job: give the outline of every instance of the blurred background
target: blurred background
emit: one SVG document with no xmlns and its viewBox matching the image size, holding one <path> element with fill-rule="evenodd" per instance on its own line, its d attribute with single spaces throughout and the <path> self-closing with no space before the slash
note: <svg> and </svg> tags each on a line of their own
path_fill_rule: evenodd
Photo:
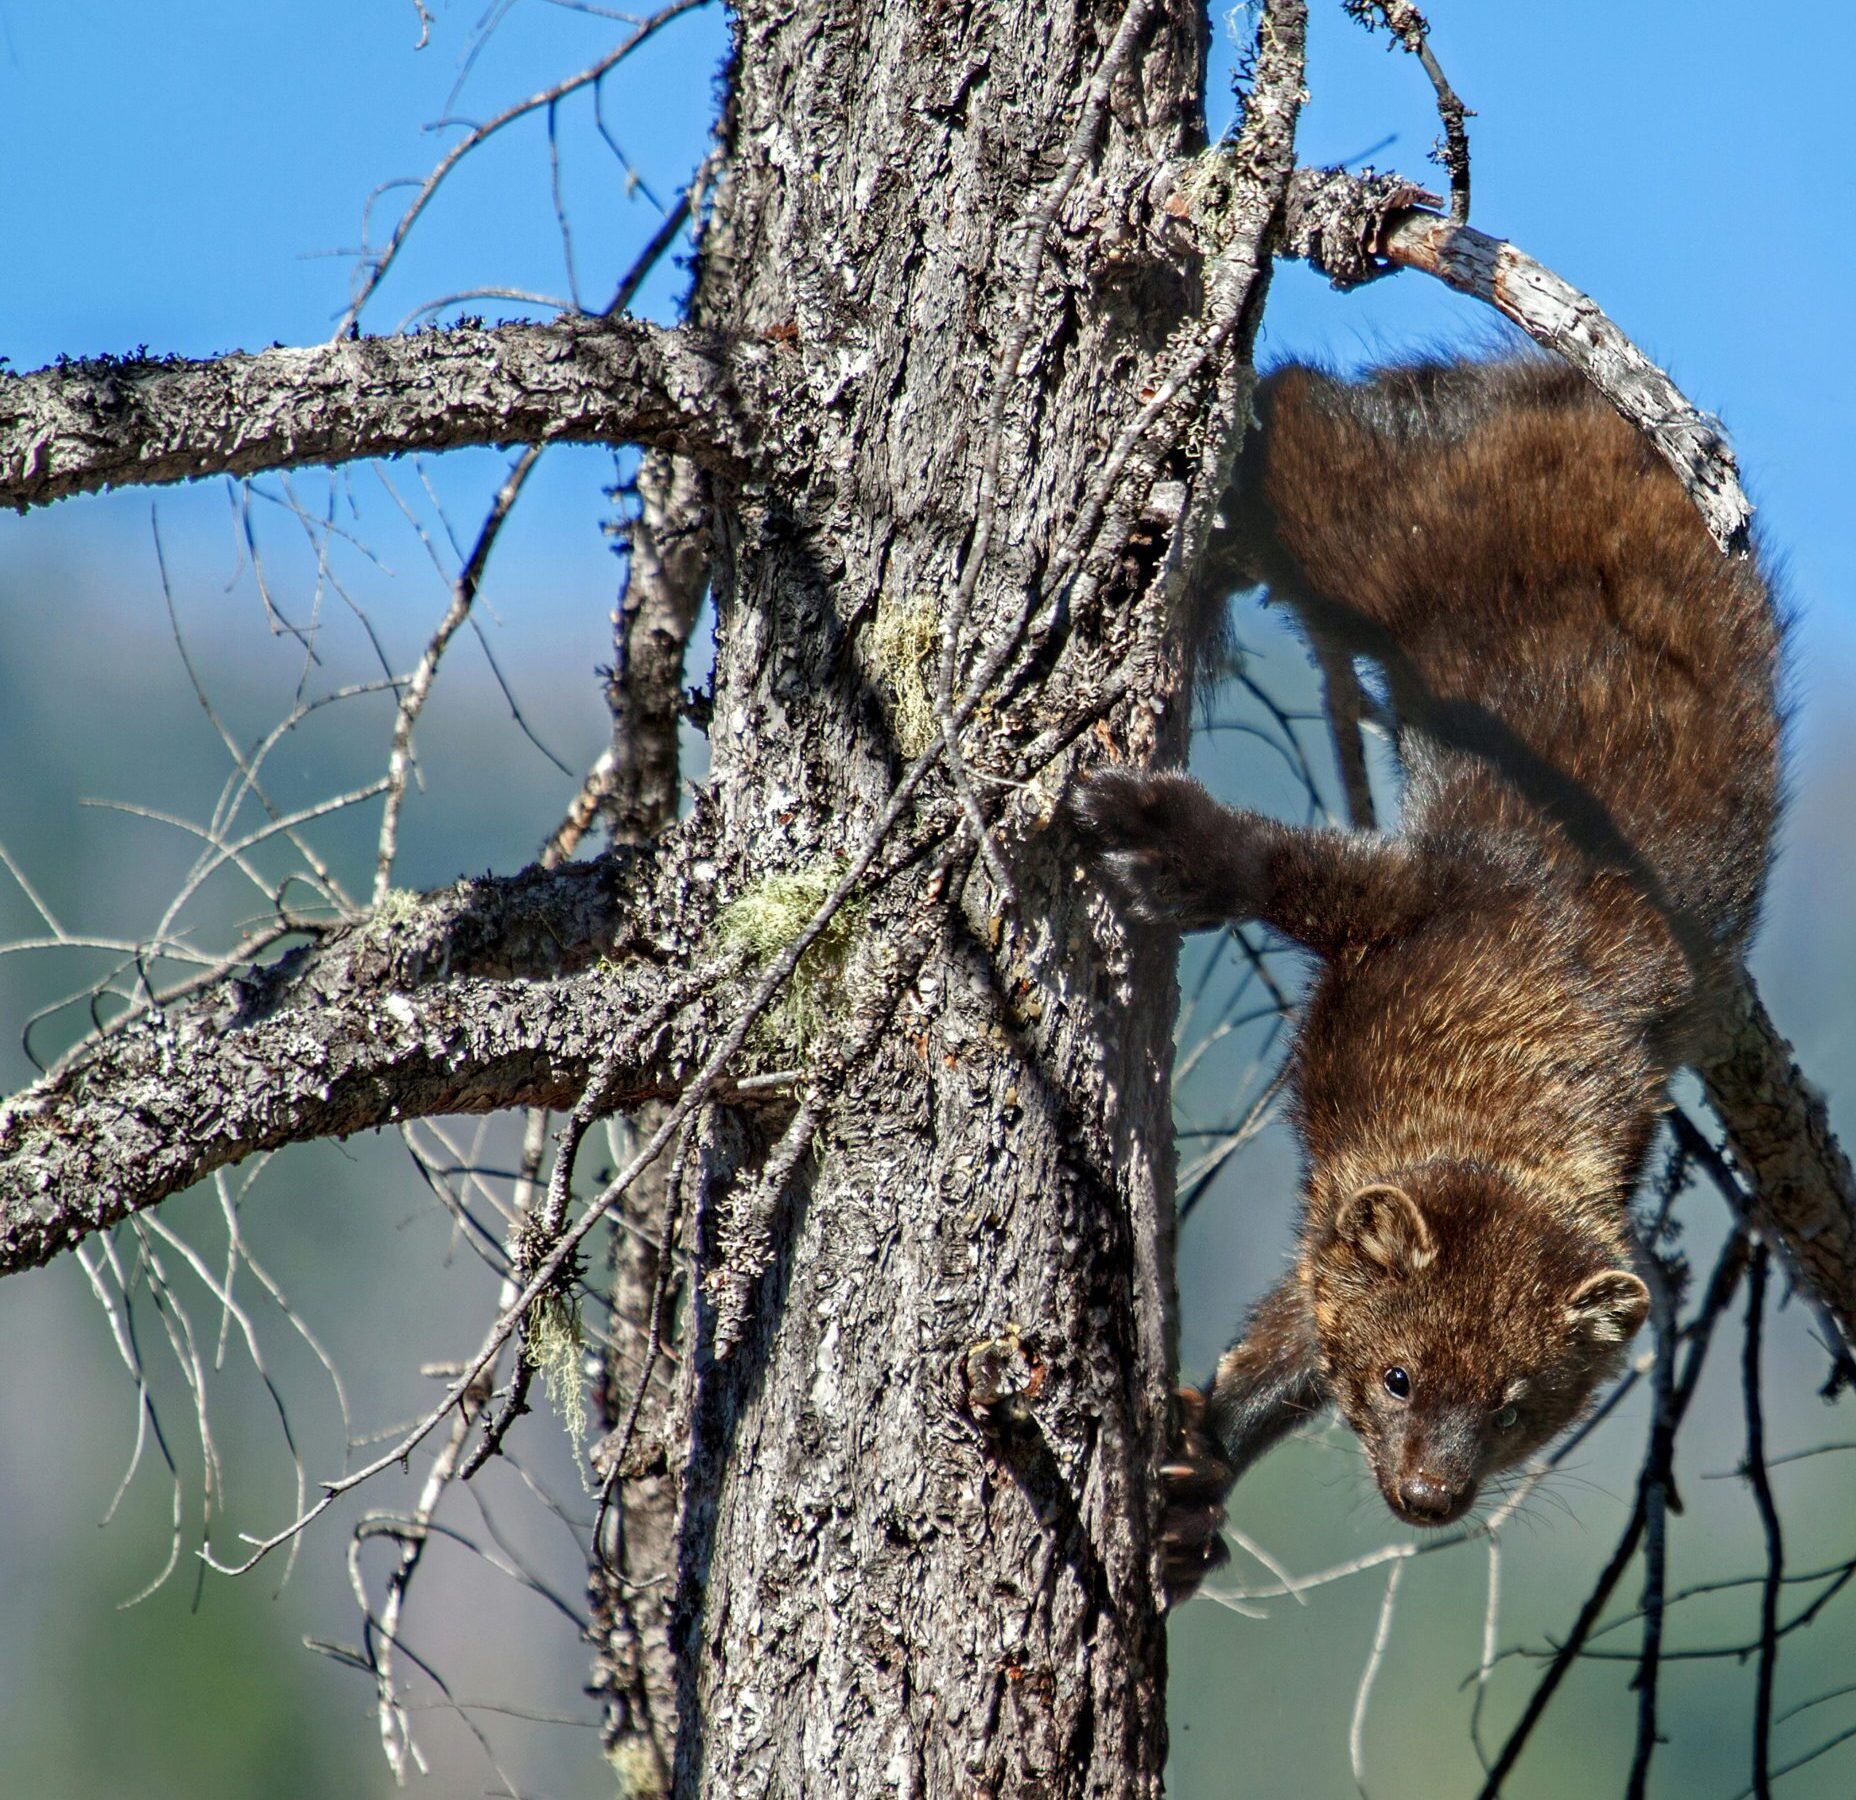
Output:
<svg viewBox="0 0 1856 1800">
<path fill-rule="evenodd" d="M 386 1793 L 369 1680 L 339 1659 L 360 1630 L 346 1564 L 354 1521 L 411 1496 L 379 1483 L 318 1523 L 300 1550 L 235 1581 L 204 1571 L 202 1534 L 224 1561 L 295 1513 L 293 1443 L 312 1481 L 431 1402 L 421 1368 L 475 1344 L 496 1279 L 397 1139 L 310 1146 L 162 1209 L 158 1279 L 111 1315 L 76 1261 L 8 1281 L 0 1298 L 0 1768 L 33 1796 Z M 1792 607 L 1792 803 L 1754 970 L 1843 1130 L 1856 1130 L 1850 781 L 1856 770 L 1856 511 L 1848 502 L 1856 360 L 1847 330 L 1846 23 L 1822 4 L 1627 9 L 1581 0 L 1541 13 L 1437 0 L 1434 48 L 1471 107 L 1476 219 L 1582 287 L 1731 432 Z M 83 996 L 124 959 L 103 944 L 147 938 L 190 877 L 231 766 L 213 717 L 247 747 L 299 707 L 412 666 L 511 458 L 488 452 L 78 500 L 0 526 L 0 929 L 0 1082 L 12 1092 L 89 1023 Z M 463 130 L 589 64 L 630 28 L 580 0 L 428 0 L 429 43 L 413 0 L 329 0 L 315 8 L 0 0 L 8 250 L 0 277 L 0 352 L 15 371 L 105 350 L 203 354 L 328 337 L 349 299 L 356 247 L 384 242 L 412 189 Z M 541 459 L 422 720 L 395 881 L 419 888 L 530 861 L 603 742 L 618 458 L 560 446 Z M 519 121 L 459 165 L 366 313 L 384 331 L 448 296 L 494 287 L 428 317 L 600 305 L 704 155 L 727 22 L 714 5 L 683 16 L 589 93 Z M 413 1678 L 432 1794 L 606 1795 L 578 1630 L 585 1500 L 565 1426 L 538 1412 L 510 1466 L 471 1483 L 416 1590 L 406 1640 L 446 1685 Z M 1318 1797 L 1353 1792 L 1348 1730 L 1386 1584 L 1383 1564 L 1241 1610 L 1201 1598 L 1172 1627 L 1173 1793 Z M 1374 1800 L 1469 1795 L 1481 1779 L 1468 1728 L 1485 1633 L 1488 1553 L 1476 1544 L 1408 1561 L 1359 1743 Z M 1538 1651 L 1563 1634 L 1627 1515 L 1646 1415 L 1634 1396 L 1504 1531 L 1497 1645 Z M 1195 766 L 1226 796 L 1297 816 L 1331 775 L 1303 654 L 1265 612 L 1239 601 L 1243 675 L 1207 705 Z M 1184 1372 L 1202 1376 L 1289 1248 L 1294 1147 L 1268 1127 L 1199 1193 L 1181 1236 Z M 1424 171 L 1436 124 L 1416 63 L 1318 2 L 1301 158 Z M 1235 1524 L 1282 1569 L 1306 1578 L 1400 1540 L 1345 1437 L 1324 1433 L 1270 1457 L 1234 1497 Z M 1498 342 L 1489 314 L 1410 274 L 1344 297 L 1294 265 L 1278 272 L 1262 352 L 1357 366 L 1385 356 Z M 1763 1541 L 1744 1481 L 1737 1317 L 1724 1323 L 1680 1448 L 1671 1589 L 1758 1575 Z M 1244 964 L 1203 941 L 1187 949 L 1182 1163 L 1264 1086 L 1272 1025 L 1233 995 Z M 1748 1786 L 1751 1665 L 1713 1654 L 1670 1663 L 1652 1793 L 1731 1800 Z M 1636 1712 L 1628 1661 L 1577 1666 L 1506 1792 L 1523 1800 L 1621 1790 Z M 279 806 L 310 807 L 376 780 L 393 725 L 390 696 L 364 690 L 311 711 L 267 764 Z M 1780 1658 L 1778 1765 L 1856 1728 L 1856 1602 L 1833 1595 Z M 1827 1363 L 1797 1305 L 1774 1310 L 1766 1370 L 1771 1455 L 1856 1439 L 1856 1402 L 1817 1399 Z M 1776 1467 L 1790 1570 L 1832 1569 L 1856 1554 L 1856 1451 Z M 1671 1609 L 1670 1649 L 1714 1650 L 1753 1638 L 1758 1588 L 1731 1585 Z M 317 855 L 364 897 L 379 812 L 370 800 L 304 826 Z M 200 882 L 179 924 L 221 943 L 268 903 L 233 867 Z M 239 1275 L 262 1375 L 218 1300 L 231 1201 L 246 1250 L 287 1299 Z M 1500 1743 L 1542 1666 L 1520 1655 L 1497 1663 L 1481 1705 L 1484 1742 Z M 1723 1205 L 1702 1186 L 1678 1203 L 1684 1249 L 1704 1272 L 1726 1229 Z M 1783 1777 L 1794 1800 L 1856 1791 L 1856 1742 Z M 513 1130 L 462 1124 L 427 1156 L 513 1167 Z M 1210 124 L 1223 127 L 1242 8 L 1217 26 Z M 183 1363 L 204 1369 L 216 1461 L 205 1462 Z M 669 319 L 685 278 L 666 262 L 637 305 Z M 143 1353 L 158 1434 L 118 1351 L 119 1333 Z M 1227 1593 L 1274 1579 L 1242 1552 L 1220 1582 Z M 249 859 L 271 881 L 290 861 L 269 839 Z M 1829 1590 L 1824 1580 L 1787 1588 L 1785 1618 Z M 1642 1578 L 1630 1572 L 1610 1611 L 1628 1614 Z M 377 1593 L 386 1550 L 360 1553 Z M 341 1371 L 344 1408 L 310 1338 Z M 1293 994 L 1295 958 L 1266 958 Z"/>
</svg>

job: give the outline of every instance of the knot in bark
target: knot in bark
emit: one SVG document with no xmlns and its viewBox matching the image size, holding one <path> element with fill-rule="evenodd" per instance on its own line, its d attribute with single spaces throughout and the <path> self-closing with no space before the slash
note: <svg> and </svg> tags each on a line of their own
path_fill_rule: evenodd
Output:
<svg viewBox="0 0 1856 1800">
<path fill-rule="evenodd" d="M 1284 253 L 1304 258 L 1323 271 L 1336 289 L 1345 289 L 1377 278 L 1388 271 L 1382 247 L 1396 215 L 1417 207 L 1441 205 L 1440 198 L 1395 173 L 1352 175 L 1340 169 L 1298 171 L 1291 180 L 1284 207 Z"/>
</svg>

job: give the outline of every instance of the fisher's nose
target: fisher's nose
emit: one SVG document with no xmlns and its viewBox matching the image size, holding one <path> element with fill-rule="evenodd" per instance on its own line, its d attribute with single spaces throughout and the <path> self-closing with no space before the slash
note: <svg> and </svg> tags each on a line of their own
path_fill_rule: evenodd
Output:
<svg viewBox="0 0 1856 1800">
<path fill-rule="evenodd" d="M 1473 1495 L 1473 1489 L 1454 1488 L 1434 1471 L 1421 1469 L 1401 1478 L 1397 1491 L 1400 1509 L 1410 1522 L 1421 1524 L 1444 1524 L 1458 1516 Z"/>
</svg>

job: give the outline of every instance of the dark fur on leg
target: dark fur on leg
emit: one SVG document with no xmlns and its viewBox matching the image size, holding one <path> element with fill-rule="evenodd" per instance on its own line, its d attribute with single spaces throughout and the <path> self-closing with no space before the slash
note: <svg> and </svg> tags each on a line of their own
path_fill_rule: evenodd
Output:
<svg viewBox="0 0 1856 1800">
<path fill-rule="evenodd" d="M 1406 935 L 1459 903 L 1477 874 L 1453 849 L 1372 832 L 1295 826 L 1216 802 L 1197 782 L 1183 775 L 1112 768 L 1095 772 L 1077 786 L 1070 804 L 1071 823 L 1089 863 L 1132 918 L 1185 931 L 1258 920 L 1297 942 L 1328 956 Z"/>
<path fill-rule="evenodd" d="M 1220 1360 L 1209 1396 L 1206 1422 L 1236 1480 L 1298 1425 L 1318 1416 L 1330 1403 L 1320 1370 L 1318 1341 L 1298 1271 L 1293 1269 L 1253 1307 L 1243 1333 Z"/>
<path fill-rule="evenodd" d="M 1074 792 L 1070 811 L 1078 838 L 1129 915 L 1146 923 L 1186 930 L 1204 929 L 1257 916 L 1263 896 L 1271 821 L 1221 806 L 1196 782 L 1183 775 L 1112 768 L 1097 771 Z"/>
<path fill-rule="evenodd" d="M 1297 1274 L 1292 1270 L 1252 1311 L 1243 1336 L 1222 1358 L 1210 1391 L 1180 1388 L 1177 1423 L 1162 1472 L 1165 1501 L 1162 1531 L 1169 1605 L 1176 1605 L 1194 1593 L 1206 1575 L 1224 1564 L 1228 1554 L 1218 1534 L 1225 1518 L 1224 1497 L 1242 1474 L 1297 1426 L 1320 1414 L 1329 1403 L 1319 1370 L 1317 1341 Z"/>
</svg>

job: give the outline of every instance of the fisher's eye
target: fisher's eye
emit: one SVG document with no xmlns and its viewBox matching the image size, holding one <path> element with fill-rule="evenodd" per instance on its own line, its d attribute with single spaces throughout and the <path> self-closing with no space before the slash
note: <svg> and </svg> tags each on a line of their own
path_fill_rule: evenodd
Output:
<svg viewBox="0 0 1856 1800">
<path fill-rule="evenodd" d="M 1506 1403 L 1495 1409 L 1491 1415 L 1491 1423 L 1496 1429 L 1504 1431 L 1511 1429 L 1519 1422 L 1519 1408 L 1512 1403 Z"/>
<path fill-rule="evenodd" d="M 1404 1367 L 1394 1366 L 1384 1372 L 1383 1380 L 1386 1390 L 1395 1398 L 1402 1401 L 1409 1399 L 1411 1388 L 1411 1379 Z"/>
</svg>

